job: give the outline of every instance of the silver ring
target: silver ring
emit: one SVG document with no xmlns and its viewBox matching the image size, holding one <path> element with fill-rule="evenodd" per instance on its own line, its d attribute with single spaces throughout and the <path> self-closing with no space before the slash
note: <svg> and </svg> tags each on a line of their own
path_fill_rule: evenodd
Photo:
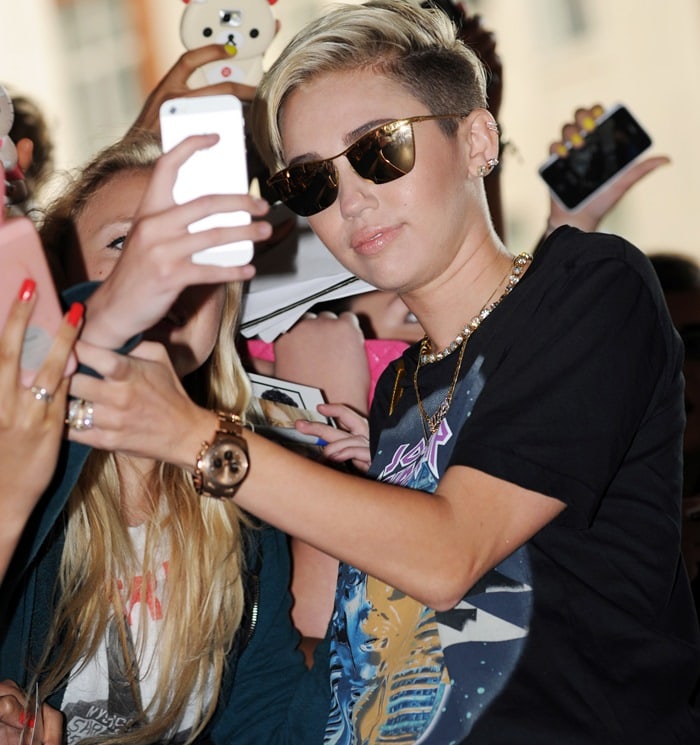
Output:
<svg viewBox="0 0 700 745">
<path fill-rule="evenodd" d="M 81 399 L 73 399 L 69 402 L 67 419 L 65 420 L 69 427 L 78 431 L 91 429 L 94 425 L 94 406 L 92 402 Z"/>
<path fill-rule="evenodd" d="M 39 401 L 43 401 L 48 404 L 52 401 L 53 397 L 51 393 L 45 388 L 40 386 L 33 385 L 31 388 L 31 392 L 35 399 Z"/>
</svg>

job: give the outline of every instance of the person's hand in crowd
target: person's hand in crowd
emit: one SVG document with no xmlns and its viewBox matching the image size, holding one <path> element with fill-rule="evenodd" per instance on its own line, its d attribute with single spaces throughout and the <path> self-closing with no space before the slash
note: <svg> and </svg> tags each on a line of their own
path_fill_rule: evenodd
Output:
<svg viewBox="0 0 700 745">
<path fill-rule="evenodd" d="M 211 62 L 231 57 L 222 44 L 211 44 L 184 52 L 159 82 L 150 94 L 129 131 L 145 129 L 160 134 L 159 110 L 163 102 L 174 98 L 231 94 L 244 101 L 251 101 L 255 94 L 255 87 L 232 82 L 220 82 L 192 89 L 188 85 L 188 79 L 200 67 Z"/>
<path fill-rule="evenodd" d="M 368 470 L 371 462 L 369 443 L 369 429 L 368 420 L 346 405 L 329 403 L 317 405 L 317 410 L 324 416 L 333 419 L 338 426 L 334 427 L 328 424 L 301 419 L 296 421 L 295 426 L 298 431 L 321 439 L 328 443 L 323 449 L 324 456 L 327 460 L 338 463 L 351 461 L 354 467 L 365 474 Z"/>
<path fill-rule="evenodd" d="M 272 229 L 268 222 L 255 219 L 248 225 L 211 229 L 190 233 L 188 225 L 214 213 L 221 212 L 247 211 L 254 219 L 264 216 L 269 208 L 265 200 L 248 195 L 210 195 L 179 205 L 174 202 L 172 192 L 179 167 L 197 150 L 214 145 L 217 135 L 199 135 L 186 139 L 160 158 L 156 165 L 147 190 L 136 214 L 117 265 L 87 302 L 89 310 L 81 339 L 109 348 L 117 348 L 130 338 L 148 328 L 165 316 L 184 288 L 193 285 L 216 284 L 251 279 L 256 272 L 252 265 L 226 267 L 192 263 L 192 254 L 212 246 L 249 239 L 256 242 L 268 239 Z"/>
<path fill-rule="evenodd" d="M 81 323 L 83 305 L 75 304 L 65 316 L 49 352 L 37 373 L 32 388 L 23 386 L 20 377 L 20 363 L 24 337 L 36 299 L 35 286 L 32 280 L 26 280 L 13 304 L 0 337 L 0 398 L 3 403 L 0 409 L 0 499 L 3 517 L 0 523 L 0 581 L 4 575 L 26 522 L 53 475 L 62 436 L 69 379 L 63 375 Z"/>
<path fill-rule="evenodd" d="M 550 196 L 550 213 L 547 225 L 547 235 L 562 225 L 570 225 L 589 232 L 596 230 L 603 219 L 631 188 L 644 177 L 661 166 L 670 163 L 670 158 L 666 156 L 651 156 L 635 163 L 617 178 L 612 181 L 581 208 L 575 211 L 567 210 Z M 586 141 L 580 132 L 590 132 L 595 129 L 596 121 L 604 112 L 604 108 L 599 103 L 587 108 L 577 108 L 573 121 L 564 124 L 561 131 L 561 139 L 551 143 L 549 153 L 565 156 L 568 150 L 567 146 L 574 148 L 581 148 Z"/>
<path fill-rule="evenodd" d="M 63 740 L 63 714 L 47 704 L 42 704 L 37 709 L 35 700 L 32 696 L 28 696 L 13 680 L 0 681 L 0 745 L 23 745 L 30 742 L 36 745 L 60 745 Z"/>
<path fill-rule="evenodd" d="M 157 342 L 141 342 L 127 356 L 80 341 L 75 345 L 79 361 L 99 374 L 100 378 L 78 372 L 73 377 L 70 388 L 76 406 L 90 401 L 92 426 L 84 429 L 68 428 L 69 439 L 95 448 L 164 461 L 191 468 L 196 447 L 216 429 L 217 420 L 213 413 L 200 408 L 188 396 L 163 345 Z M 198 430 L 196 424 L 201 421 L 201 435 L 194 435 L 191 445 L 182 434 Z"/>
<path fill-rule="evenodd" d="M 364 344 L 364 339 L 358 319 L 353 313 L 345 312 L 338 315 L 328 312 L 306 314 L 290 330 L 275 341 L 275 364 L 274 375 L 280 379 L 321 388 L 327 400 L 343 403 L 362 413 L 367 413 L 370 374 Z"/>
</svg>

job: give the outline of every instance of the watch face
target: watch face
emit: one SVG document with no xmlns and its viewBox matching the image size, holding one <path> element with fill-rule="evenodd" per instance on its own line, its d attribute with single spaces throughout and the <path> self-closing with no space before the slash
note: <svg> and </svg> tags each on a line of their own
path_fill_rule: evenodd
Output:
<svg viewBox="0 0 700 745">
<path fill-rule="evenodd" d="M 248 472 L 249 462 L 247 453 L 236 438 L 223 436 L 217 439 L 206 454 L 204 468 L 206 475 L 207 486 L 214 485 L 214 492 L 223 492 L 236 486 L 242 482 Z"/>
</svg>

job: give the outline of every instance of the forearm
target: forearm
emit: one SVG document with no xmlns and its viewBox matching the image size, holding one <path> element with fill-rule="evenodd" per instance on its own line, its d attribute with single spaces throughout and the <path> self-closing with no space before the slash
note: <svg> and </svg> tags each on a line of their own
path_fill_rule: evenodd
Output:
<svg viewBox="0 0 700 745">
<path fill-rule="evenodd" d="M 81 339 L 97 346 L 109 349 L 119 349 L 133 336 L 124 331 L 121 313 L 117 312 L 119 306 L 114 303 L 112 287 L 108 283 L 84 282 L 68 289 L 63 294 L 64 303 L 69 304 L 76 300 L 82 302 L 85 308 L 83 325 L 81 329 Z"/>
<path fill-rule="evenodd" d="M 440 586 L 442 581 L 451 582 L 451 572 L 444 571 L 458 560 L 466 566 L 462 539 L 456 535 L 455 521 L 449 504 L 439 496 L 350 475 L 298 456 L 253 433 L 246 432 L 251 464 L 249 474 L 235 498 L 241 506 L 265 521 L 327 553 L 351 564 L 430 605 L 440 605 L 444 594 L 453 595 Z"/>
<path fill-rule="evenodd" d="M 124 330 L 119 315 L 111 307 L 113 303 L 109 292 L 110 288 L 102 284 L 85 302 L 85 320 L 81 335 L 81 339 L 92 344 L 108 349 L 120 349 L 133 334 Z"/>
</svg>

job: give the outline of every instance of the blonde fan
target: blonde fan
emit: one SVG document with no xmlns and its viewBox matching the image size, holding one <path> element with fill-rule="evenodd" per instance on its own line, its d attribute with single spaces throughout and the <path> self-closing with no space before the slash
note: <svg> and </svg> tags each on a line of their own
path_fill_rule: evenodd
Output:
<svg viewBox="0 0 700 745">
<path fill-rule="evenodd" d="M 136 571 L 143 576 L 140 599 L 146 608 L 149 576 L 154 576 L 164 554 L 168 556 L 168 579 L 162 626 L 157 640 L 159 667 L 156 697 L 124 733 L 98 741 L 143 745 L 166 739 L 175 732 L 194 691 L 198 725 L 188 734 L 191 742 L 204 727 L 216 707 L 227 652 L 231 649 L 243 615 L 244 531 L 249 524 L 234 502 L 197 496 L 189 472 L 161 463 L 145 488 L 148 500 L 145 556 L 140 567 L 134 554 L 120 502 L 119 460 L 109 453 L 93 451 L 71 496 L 65 545 L 62 557 L 59 592 L 60 599 L 46 653 L 39 670 L 43 697 L 58 688 L 82 660 L 90 658 L 115 618 L 126 672 L 136 703 L 140 706 L 138 665 L 129 664 L 143 655 L 149 626 L 143 623 L 130 651 L 120 595 L 111 578 L 124 577 L 128 587 Z M 160 152 L 156 139 L 146 136 L 122 142 L 104 151 L 85 169 L 80 180 L 56 203 L 43 227 L 44 239 L 58 266 L 72 282 L 77 280 L 72 260 L 78 248 L 65 240 L 75 234 L 72 225 L 91 193 L 115 173 L 125 170 L 151 169 Z M 231 284 L 227 288 L 216 347 L 204 365 L 183 381 L 193 400 L 212 409 L 246 411 L 250 397 L 249 384 L 236 350 L 234 337 L 241 297 L 241 285 Z M 60 654 L 52 658 L 48 652 L 61 638 Z"/>
</svg>

